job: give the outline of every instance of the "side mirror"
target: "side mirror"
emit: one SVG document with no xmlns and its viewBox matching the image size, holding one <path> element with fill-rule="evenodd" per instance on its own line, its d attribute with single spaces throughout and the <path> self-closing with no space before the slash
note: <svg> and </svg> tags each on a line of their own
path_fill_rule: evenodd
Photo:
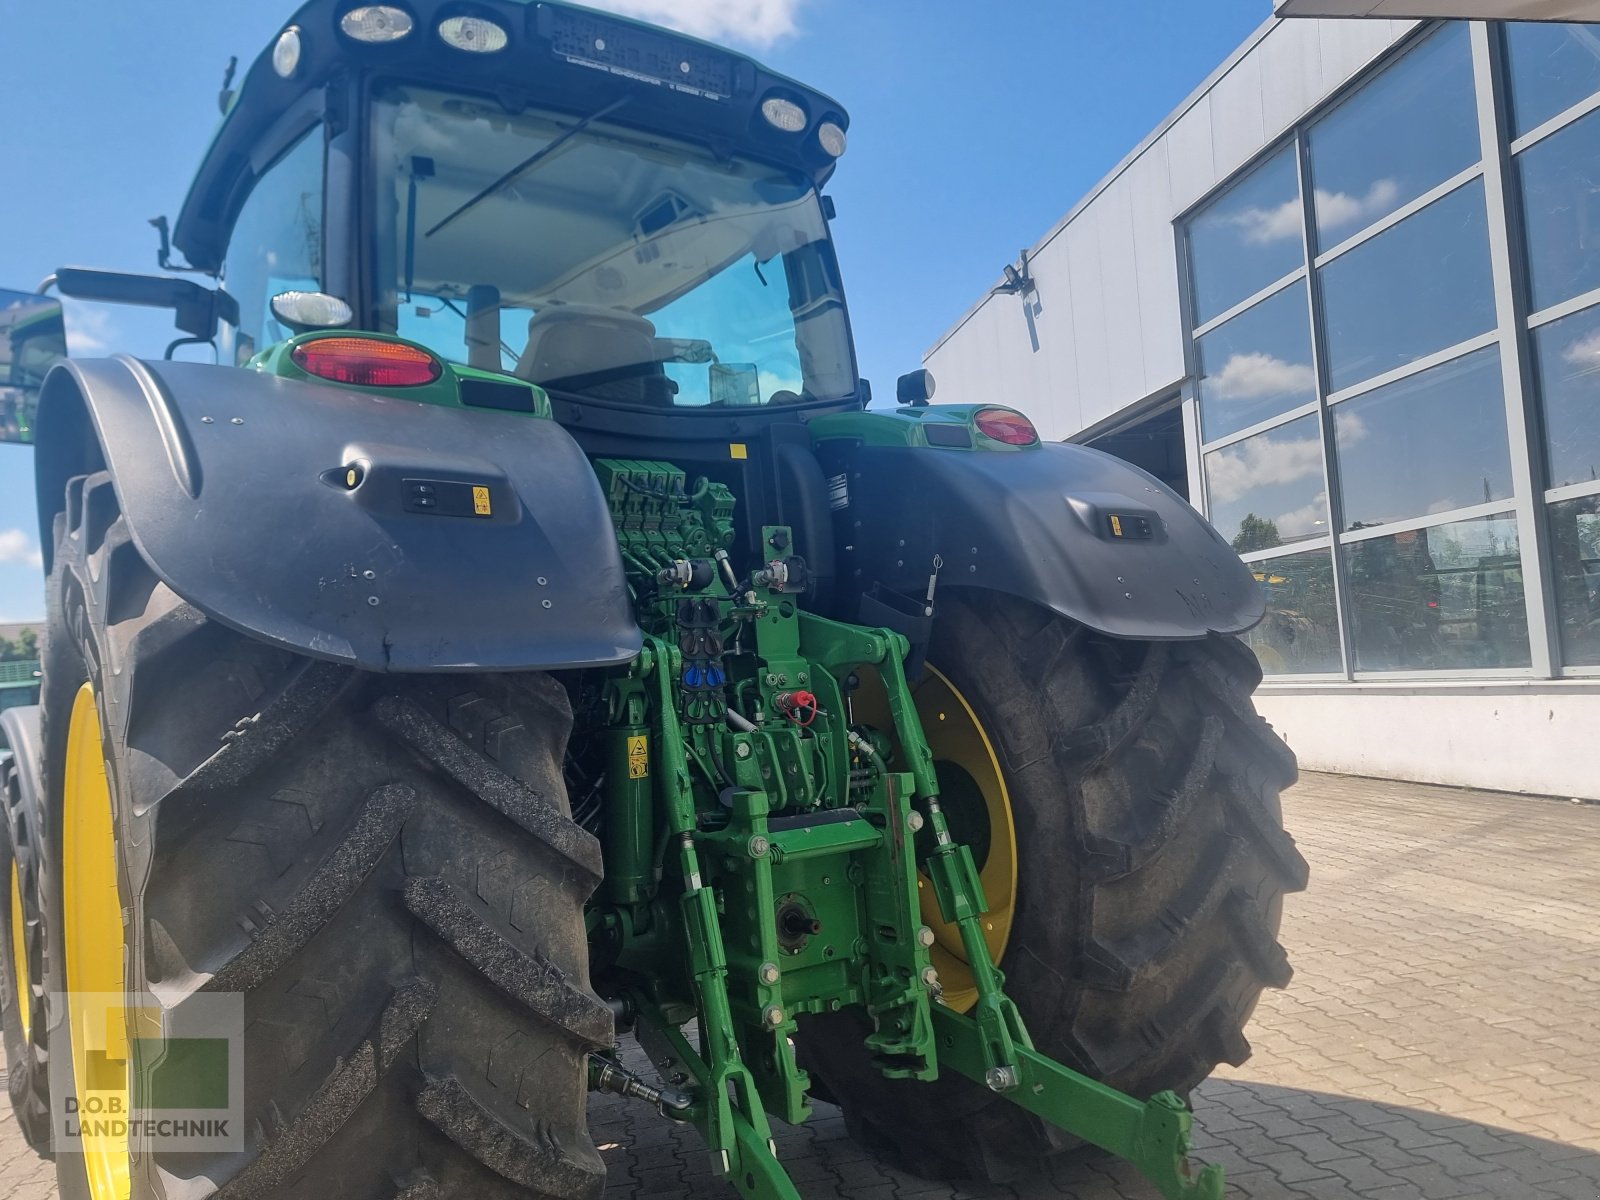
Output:
<svg viewBox="0 0 1600 1200">
<path fill-rule="evenodd" d="M 897 381 L 897 401 L 902 406 L 920 407 L 928 404 L 935 392 L 935 383 L 933 375 L 927 369 L 919 369 L 900 376 Z"/>
<path fill-rule="evenodd" d="M 67 354 L 61 304 L 42 295 L 0 290 L 0 442 L 32 443 L 39 394 L 45 374 L 55 362 Z"/>
<path fill-rule="evenodd" d="M 220 290 L 212 290 L 186 279 L 143 275 L 79 268 L 60 268 L 53 278 L 62 296 L 104 302 L 174 309 L 176 328 L 194 338 L 207 342 L 215 336 L 219 320 L 237 324 L 239 314 L 237 301 Z"/>
</svg>

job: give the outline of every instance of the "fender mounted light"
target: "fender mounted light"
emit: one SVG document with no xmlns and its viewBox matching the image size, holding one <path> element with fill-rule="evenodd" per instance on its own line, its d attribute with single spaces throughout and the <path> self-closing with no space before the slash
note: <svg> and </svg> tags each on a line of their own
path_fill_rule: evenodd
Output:
<svg viewBox="0 0 1600 1200">
<path fill-rule="evenodd" d="M 443 369 L 438 359 L 419 347 L 370 337 L 351 336 L 318 338 L 295 347 L 291 356 L 295 364 L 312 375 L 340 383 L 369 387 L 409 387 L 429 384 L 439 379 Z"/>
<path fill-rule="evenodd" d="M 1024 446 L 1036 444 L 1040 439 L 1035 427 L 1027 417 L 1012 410 L 996 407 L 979 409 L 973 418 L 978 430 L 991 439 L 1011 446 Z"/>
<path fill-rule="evenodd" d="M 345 300 L 324 293 L 290 290 L 272 296 L 269 306 L 274 316 L 281 322 L 298 332 L 346 326 L 353 320 L 353 311 Z"/>
</svg>

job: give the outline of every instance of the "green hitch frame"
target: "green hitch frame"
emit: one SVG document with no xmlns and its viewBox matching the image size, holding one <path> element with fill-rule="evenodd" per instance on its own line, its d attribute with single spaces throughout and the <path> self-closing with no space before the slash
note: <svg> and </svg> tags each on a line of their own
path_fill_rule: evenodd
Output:
<svg viewBox="0 0 1600 1200">
<path fill-rule="evenodd" d="M 592 926 L 611 937 L 612 987 L 666 1084 L 693 1097 L 663 1115 L 694 1124 L 709 1146 L 714 1171 L 750 1200 L 800 1200 L 778 1157 L 768 1113 L 795 1125 L 810 1116 L 809 1079 L 795 1058 L 796 1016 L 860 1005 L 874 1023 L 862 1049 L 888 1077 L 926 1080 L 952 1069 L 1075 1136 L 1133 1162 L 1169 1200 L 1222 1200 L 1221 1168 L 1190 1169 L 1191 1114 L 1170 1091 L 1141 1102 L 1039 1053 L 989 951 L 981 922 L 988 908 L 971 850 L 954 840 L 939 800 L 938 778 L 903 666 L 910 647 L 900 634 L 834 622 L 797 607 L 777 571 L 728 589 L 720 572 L 706 589 L 662 594 L 656 581 L 693 574 L 670 571 L 687 528 L 699 545 L 725 542 L 726 504 L 713 504 L 703 518 L 687 499 L 719 500 L 707 487 L 687 488 L 666 463 L 608 463 L 626 548 L 642 562 L 649 603 L 644 651 L 629 667 L 610 676 L 597 717 L 604 740 L 606 879 Z M 979 997 L 969 1014 L 944 1006 L 919 907 L 915 831 L 925 823 L 933 846 L 921 862 L 944 920 L 958 929 Z M 903 762 L 886 763 L 872 732 L 849 726 L 849 676 L 869 665 L 881 676 Z M 792 544 L 786 528 L 768 527 L 762 540 L 778 550 Z M 680 1027 L 697 1015 L 700 1045 L 693 1046 Z M 804 718 L 792 711 L 797 691 L 807 697 Z"/>
</svg>

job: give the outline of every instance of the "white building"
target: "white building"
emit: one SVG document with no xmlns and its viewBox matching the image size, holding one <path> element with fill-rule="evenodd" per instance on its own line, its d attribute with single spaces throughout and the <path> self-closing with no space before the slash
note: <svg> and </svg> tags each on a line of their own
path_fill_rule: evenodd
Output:
<svg viewBox="0 0 1600 1200">
<path fill-rule="evenodd" d="M 1045 437 L 1090 443 L 1136 461 L 1189 497 L 1239 549 L 1268 590 L 1268 618 L 1250 635 L 1267 675 L 1257 703 L 1310 768 L 1600 799 L 1600 26 L 1382 20 L 1270 20 L 1025 256 L 1030 285 L 987 294 L 926 354 L 942 400 L 1000 400 L 1028 411 Z"/>
</svg>

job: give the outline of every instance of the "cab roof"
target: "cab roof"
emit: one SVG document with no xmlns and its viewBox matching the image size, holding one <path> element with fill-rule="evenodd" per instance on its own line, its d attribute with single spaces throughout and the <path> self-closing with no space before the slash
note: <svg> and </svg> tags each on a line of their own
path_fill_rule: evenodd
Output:
<svg viewBox="0 0 1600 1200">
<path fill-rule="evenodd" d="M 414 0 L 394 5 L 412 19 L 411 32 L 393 42 L 364 44 L 341 31 L 341 19 L 360 5 L 349 0 L 309 0 L 282 27 L 299 37 L 299 62 L 286 78 L 274 67 L 275 38 L 251 65 L 192 183 L 172 239 L 192 266 L 214 273 L 219 270 L 233 219 L 252 185 L 292 137 L 323 120 L 335 134 L 349 128 L 363 110 L 374 81 L 398 80 L 493 97 L 512 112 L 539 106 L 587 116 L 626 95 L 631 99 L 610 121 L 709 145 L 717 154 L 741 154 L 802 171 L 821 189 L 837 163 L 815 136 L 824 121 L 848 129 L 848 115 L 835 100 L 723 47 L 634 20 L 575 5 L 537 0 Z M 454 49 L 439 37 L 439 23 L 460 15 L 488 19 L 506 31 L 507 45 L 492 54 Z M 796 103 L 807 118 L 804 131 L 786 133 L 763 118 L 762 103 L 774 96 Z"/>
</svg>

